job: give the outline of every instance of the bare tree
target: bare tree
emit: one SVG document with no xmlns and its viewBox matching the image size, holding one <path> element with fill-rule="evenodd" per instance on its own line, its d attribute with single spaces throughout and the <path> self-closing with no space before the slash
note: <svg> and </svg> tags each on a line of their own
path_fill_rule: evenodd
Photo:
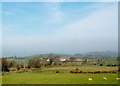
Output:
<svg viewBox="0 0 120 86">
<path fill-rule="evenodd" d="M 42 62 L 41 58 L 33 58 L 29 60 L 28 65 L 29 67 L 38 68 L 42 67 L 43 66 L 43 62 Z"/>
<path fill-rule="evenodd" d="M 1 60 L 2 66 L 2 71 L 9 71 L 8 68 L 7 58 L 2 58 L 2 62 Z"/>
</svg>

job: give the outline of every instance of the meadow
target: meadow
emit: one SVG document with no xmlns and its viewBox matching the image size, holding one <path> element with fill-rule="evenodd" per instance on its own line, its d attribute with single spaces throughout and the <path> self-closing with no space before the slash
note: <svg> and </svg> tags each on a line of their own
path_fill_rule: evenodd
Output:
<svg viewBox="0 0 120 86">
<path fill-rule="evenodd" d="M 115 74 L 46 74 L 30 73 L 22 73 L 20 74 L 13 74 L 7 75 L 3 77 L 3 84 L 116 84 L 119 82 L 116 79 L 116 77 L 119 75 Z M 94 79 L 92 81 L 88 81 L 88 78 L 91 77 Z M 108 78 L 108 80 L 103 80 L 102 77 L 104 77 L 104 76 Z"/>
<path fill-rule="evenodd" d="M 118 74 L 109 74 L 111 73 L 106 74 L 102 73 L 98 74 L 72 74 L 68 71 L 73 70 L 77 67 L 72 66 L 70 67 L 55 67 L 51 68 L 35 69 L 35 70 L 30 72 L 14 73 L 10 73 L 3 75 L 2 80 L 2 84 L 118 84 L 118 80 L 115 79 L 118 77 Z M 114 70 L 116 69 L 117 71 L 117 67 L 113 67 L 99 66 L 76 66 L 81 70 L 85 70 L 83 71 L 88 70 L 86 71 L 93 70 Z M 104 80 L 101 78 L 106 77 L 107 79 L 108 80 Z M 89 81 L 88 78 L 92 78 L 94 80 Z M 59 71 L 59 73 L 56 73 L 56 71 Z"/>
</svg>

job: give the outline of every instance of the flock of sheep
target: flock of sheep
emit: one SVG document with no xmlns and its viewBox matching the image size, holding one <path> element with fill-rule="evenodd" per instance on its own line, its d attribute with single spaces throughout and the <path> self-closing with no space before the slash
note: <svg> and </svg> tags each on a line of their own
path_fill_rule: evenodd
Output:
<svg viewBox="0 0 120 86">
<path fill-rule="evenodd" d="M 88 78 L 89 81 L 92 81 L 94 79 L 92 78 Z M 107 80 L 107 78 L 105 77 L 101 78 L 104 80 Z M 120 78 L 116 78 L 116 80 L 120 80 Z"/>
</svg>

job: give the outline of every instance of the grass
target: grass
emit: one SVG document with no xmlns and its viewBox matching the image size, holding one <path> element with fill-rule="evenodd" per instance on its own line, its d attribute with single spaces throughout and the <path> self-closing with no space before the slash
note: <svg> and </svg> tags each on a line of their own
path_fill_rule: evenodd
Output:
<svg viewBox="0 0 120 86">
<path fill-rule="evenodd" d="M 71 69 L 72 70 L 75 70 L 77 67 L 79 70 L 86 71 L 94 71 L 101 70 L 99 71 L 106 70 L 116 70 L 119 68 L 117 67 L 113 67 L 99 66 L 70 66 L 66 67 L 58 67 L 48 68 L 44 68 L 41 70 L 37 69 L 39 70 L 37 70 L 33 72 L 38 72 L 49 73 L 53 73 L 54 72 L 55 74 L 55 71 L 59 70 L 61 74 L 62 73 L 69 73 Z"/>
<path fill-rule="evenodd" d="M 73 70 L 77 67 L 56 67 L 54 68 L 43 68 L 42 70 L 38 69 L 32 72 L 22 73 L 14 73 L 6 75 L 3 75 L 2 82 L 4 84 L 118 84 L 118 81 L 116 79 L 118 76 L 118 74 L 70 74 L 69 71 L 72 70 Z M 106 67 L 102 66 L 104 67 L 93 66 L 95 67 L 89 66 L 90 67 L 86 66 L 79 66 L 79 69 L 84 70 L 99 70 L 97 69 L 102 70 L 110 70 L 117 69 L 117 67 Z M 94 79 L 91 81 L 88 80 L 89 76 L 90 77 Z M 60 72 L 59 74 L 55 73 L 56 70 L 59 70 Z M 103 77 L 107 77 L 107 80 L 104 80 L 102 79 Z"/>
<path fill-rule="evenodd" d="M 115 79 L 119 76 L 116 74 L 46 74 L 30 73 L 23 73 L 19 74 L 17 73 L 15 74 L 5 75 L 3 78 L 3 84 L 116 84 L 119 82 Z M 88 81 L 89 76 L 90 77 L 94 79 L 92 81 Z M 107 80 L 103 80 L 102 77 L 106 77 L 109 79 Z"/>
</svg>

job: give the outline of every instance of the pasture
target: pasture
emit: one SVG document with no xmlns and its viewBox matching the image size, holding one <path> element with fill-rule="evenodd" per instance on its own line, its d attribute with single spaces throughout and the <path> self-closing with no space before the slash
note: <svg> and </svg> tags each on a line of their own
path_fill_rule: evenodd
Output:
<svg viewBox="0 0 120 86">
<path fill-rule="evenodd" d="M 3 75 L 2 79 L 2 83 L 5 84 L 118 84 L 118 80 L 115 79 L 118 77 L 118 74 L 108 74 L 110 73 L 106 74 L 102 73 L 98 74 L 72 74 L 68 71 L 73 70 L 77 67 L 73 67 L 73 66 L 71 67 L 55 67 L 51 68 L 35 69 L 35 70 L 30 72 L 14 73 L 7 74 Z M 79 66 L 78 68 L 81 70 L 88 70 L 86 71 L 91 70 L 114 70 L 116 69 L 117 71 L 117 67 L 113 67 L 99 66 Z M 88 78 L 92 78 L 94 80 L 89 81 Z M 107 79 L 108 80 L 104 80 L 103 77 L 106 77 Z M 57 69 L 59 72 L 60 73 L 56 73 Z"/>
</svg>

